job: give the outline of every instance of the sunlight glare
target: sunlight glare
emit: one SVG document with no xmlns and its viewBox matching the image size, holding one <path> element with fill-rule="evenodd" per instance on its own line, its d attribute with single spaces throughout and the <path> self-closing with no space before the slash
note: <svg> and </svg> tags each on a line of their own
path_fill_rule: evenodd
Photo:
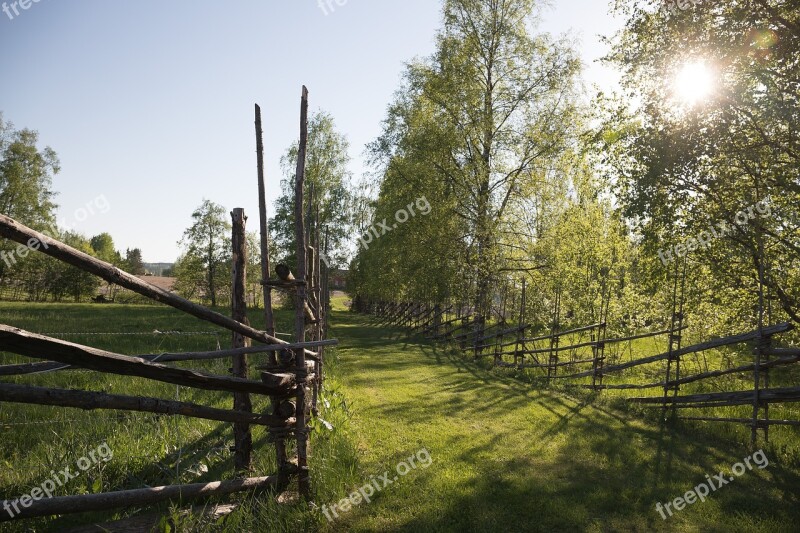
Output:
<svg viewBox="0 0 800 533">
<path fill-rule="evenodd" d="M 714 86 L 714 77 L 710 68 L 705 63 L 697 61 L 684 64 L 676 75 L 674 82 L 674 88 L 676 96 L 679 100 L 690 106 L 692 106 L 706 99 L 712 93 Z"/>
</svg>

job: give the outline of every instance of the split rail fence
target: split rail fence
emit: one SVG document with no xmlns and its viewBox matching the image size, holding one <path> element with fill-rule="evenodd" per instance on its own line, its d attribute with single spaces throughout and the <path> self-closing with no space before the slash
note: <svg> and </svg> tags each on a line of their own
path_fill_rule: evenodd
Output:
<svg viewBox="0 0 800 533">
<path fill-rule="evenodd" d="M 327 338 L 327 315 L 329 308 L 326 265 L 321 262 L 320 228 L 311 201 L 304 213 L 304 189 L 307 136 L 308 91 L 303 87 L 301 102 L 301 133 L 295 185 L 295 232 L 298 259 L 295 276 L 287 265 L 276 265 L 277 279 L 270 279 L 269 243 L 266 213 L 261 112 L 256 104 L 255 113 L 265 331 L 254 329 L 248 322 L 245 303 L 247 252 L 245 231 L 247 217 L 240 207 L 232 211 L 232 317 L 228 317 L 158 287 L 36 231 L 4 215 L 0 215 L 0 236 L 94 274 L 109 282 L 232 332 L 232 349 L 204 352 L 127 356 L 25 331 L 10 325 L 0 325 L 0 350 L 44 361 L 0 366 L 0 377 L 28 375 L 45 370 L 87 369 L 94 372 L 138 377 L 202 390 L 223 391 L 232 395 L 233 409 L 221 409 L 180 401 L 79 390 L 69 390 L 0 382 L 0 402 L 79 408 L 86 410 L 102 409 L 156 413 L 233 423 L 236 479 L 202 483 L 145 488 L 93 494 L 64 496 L 35 500 L 19 507 L 19 513 L 9 519 L 8 513 L 0 513 L 0 521 L 102 510 L 118 507 L 146 506 L 174 499 L 184 500 L 261 489 L 284 492 L 295 479 L 301 498 L 311 498 L 308 461 L 308 420 L 316 411 L 316 404 L 323 381 L 324 348 L 338 343 Z M 250 427 L 265 426 L 276 449 L 277 473 L 251 478 L 252 438 Z M 272 290 L 283 290 L 296 300 L 294 343 L 276 338 L 272 302 Z M 232 360 L 232 376 L 216 375 L 169 365 L 178 361 L 204 361 L 214 359 Z M 251 395 L 268 396 L 271 407 L 268 413 L 253 412 Z M 250 379 L 250 356 L 265 354 L 266 363 L 258 366 L 260 380 Z M 0 502 L 4 509 L 12 501 Z"/>
<path fill-rule="evenodd" d="M 494 366 L 539 372 L 539 377 L 553 383 L 561 381 L 568 385 L 596 390 L 658 390 L 658 395 L 629 397 L 627 401 L 646 407 L 669 409 L 674 417 L 688 420 L 745 424 L 751 428 L 751 438 L 754 444 L 760 428 L 768 441 L 770 425 L 800 426 L 800 421 L 770 418 L 770 405 L 800 401 L 800 387 L 770 387 L 770 377 L 776 371 L 797 365 L 800 361 L 800 348 L 778 346 L 778 337 L 792 329 L 791 323 L 780 323 L 737 334 L 689 345 L 683 343 L 686 326 L 682 302 L 674 302 L 668 328 L 622 336 L 609 337 L 606 320 L 584 326 L 561 329 L 557 310 L 549 330 L 543 333 L 524 321 L 525 289 L 523 285 L 518 322 L 509 324 L 503 317 L 490 318 L 478 316 L 467 306 L 447 306 L 440 304 L 408 302 L 370 302 L 358 297 L 353 300 L 353 311 L 374 315 L 376 325 L 404 327 L 437 342 L 448 343 L 478 359 L 489 358 Z M 709 350 L 746 344 L 752 344 L 753 362 L 711 370 L 699 363 L 699 371 L 687 373 L 687 358 L 693 355 L 697 359 Z M 641 339 L 662 339 L 666 346 L 663 352 L 626 361 L 608 355 L 611 349 Z M 723 376 L 740 376 L 752 374 L 751 390 L 723 390 L 729 384 L 713 381 Z M 707 410 L 747 405 L 753 409 L 748 416 L 711 416 Z M 710 392 L 680 394 L 681 386 L 703 383 Z M 678 410 L 701 409 L 704 415 L 677 416 Z M 624 382 L 633 368 L 640 372 L 635 382 Z M 652 376 L 651 381 L 641 382 L 641 375 Z M 613 383 L 604 383 L 605 378 L 613 378 Z"/>
</svg>

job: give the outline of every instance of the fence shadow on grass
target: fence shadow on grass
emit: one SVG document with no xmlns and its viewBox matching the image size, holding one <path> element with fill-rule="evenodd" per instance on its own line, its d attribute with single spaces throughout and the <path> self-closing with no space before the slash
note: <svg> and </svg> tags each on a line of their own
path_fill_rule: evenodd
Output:
<svg viewBox="0 0 800 533">
<path fill-rule="evenodd" d="M 658 422 L 615 407 L 591 392 L 574 397 L 557 390 L 537 390 L 512 377 L 499 375 L 453 350 L 429 344 L 420 337 L 400 336 L 400 344 L 394 331 L 366 325 L 353 315 L 341 317 L 353 341 L 346 358 L 353 367 L 341 369 L 351 387 L 379 386 L 393 401 L 360 406 L 361 416 L 406 431 L 410 440 L 441 442 L 428 448 L 435 461 L 429 469 L 416 473 L 413 483 L 392 485 L 393 496 L 382 494 L 369 506 L 360 508 L 361 520 L 387 531 L 571 531 L 732 530 L 789 531 L 800 519 L 796 496 L 800 481 L 796 473 L 772 460 L 768 469 L 749 472 L 713 494 L 703 503 L 696 503 L 664 521 L 655 509 L 656 503 L 672 501 L 705 480 L 749 455 L 745 448 L 684 422 L 666 430 Z M 399 521 L 380 522 L 382 516 L 394 516 L 398 502 L 415 510 Z M 384 462 L 389 465 L 399 452 L 388 451 Z"/>
</svg>

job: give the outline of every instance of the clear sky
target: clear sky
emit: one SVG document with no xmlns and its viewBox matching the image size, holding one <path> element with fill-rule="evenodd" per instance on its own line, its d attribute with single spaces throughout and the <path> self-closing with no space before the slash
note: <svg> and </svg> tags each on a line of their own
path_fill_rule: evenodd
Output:
<svg viewBox="0 0 800 533">
<path fill-rule="evenodd" d="M 328 110 L 351 143 L 352 171 L 357 176 L 364 172 L 363 147 L 380 133 L 381 121 L 407 61 L 433 52 L 434 34 L 440 23 L 440 3 L 435 0 L 337 0 L 324 12 L 316 0 L 172 0 L 168 1 L 24 0 L 27 11 L 11 0 L 5 0 L 11 16 L 0 10 L 0 109 L 8 122 L 40 131 L 42 146 L 49 145 L 59 154 L 63 169 L 54 180 L 60 219 L 67 226 L 89 236 L 105 231 L 111 233 L 118 249 L 140 247 L 147 262 L 172 262 L 178 255 L 177 245 L 195 207 L 206 197 L 228 208 L 245 207 L 251 231 L 258 228 L 253 103 L 261 104 L 264 124 L 268 203 L 277 196 L 280 157 L 298 136 L 300 88 L 308 85 L 312 109 Z M 556 34 L 571 31 L 587 66 L 586 81 L 604 86 L 614 83 L 615 74 L 591 63 L 604 53 L 596 35 L 613 33 L 619 25 L 607 13 L 608 0 L 556 0 L 544 13 L 540 30 Z M 82 221 L 87 204 L 102 207 Z"/>
</svg>

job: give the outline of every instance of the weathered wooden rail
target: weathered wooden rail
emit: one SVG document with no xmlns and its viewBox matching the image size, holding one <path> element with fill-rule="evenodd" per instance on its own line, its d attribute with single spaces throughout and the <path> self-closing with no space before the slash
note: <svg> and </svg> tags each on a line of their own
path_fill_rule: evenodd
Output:
<svg viewBox="0 0 800 533">
<path fill-rule="evenodd" d="M 474 352 L 474 358 L 494 357 L 494 366 L 544 371 L 548 381 L 560 380 L 576 386 L 599 390 L 661 390 L 660 395 L 628 398 L 630 402 L 646 407 L 672 409 L 708 409 L 737 406 L 753 406 L 753 416 L 741 417 L 684 416 L 679 418 L 698 421 L 738 423 L 763 430 L 767 439 L 770 425 L 800 426 L 800 421 L 769 418 L 769 404 L 800 402 L 800 387 L 767 388 L 767 370 L 789 367 L 800 363 L 800 348 L 773 348 L 773 338 L 794 328 L 790 323 L 763 326 L 751 331 L 684 346 L 679 342 L 688 327 L 683 321 L 683 312 L 678 306 L 674 309 L 670 328 L 610 337 L 606 335 L 607 324 L 603 322 L 561 330 L 554 326 L 545 334 L 537 333 L 531 325 L 524 323 L 524 309 L 520 309 L 519 326 L 509 326 L 502 318 L 487 327 L 484 319 L 469 314 L 464 316 L 449 316 L 453 308 L 435 304 L 425 304 L 424 323 L 421 328 L 412 324 L 411 331 L 420 333 L 434 341 L 454 344 L 461 350 Z M 679 375 L 681 358 L 713 349 L 740 345 L 753 342 L 754 362 L 687 375 Z M 605 364 L 605 348 L 614 344 L 629 343 L 635 340 L 659 337 L 667 339 L 668 349 L 661 353 L 609 365 Z M 752 389 L 680 395 L 680 387 L 724 376 L 753 372 Z M 373 313 L 380 317 L 379 325 L 408 326 L 407 311 L 422 304 L 370 303 L 361 298 L 355 311 Z M 648 373 L 666 371 L 663 381 L 644 383 L 603 383 L 603 377 L 622 377 L 626 370 L 666 364 Z M 565 352 L 572 354 L 568 359 L 559 360 L 559 355 Z M 559 344 L 563 338 L 572 340 L 568 345 Z M 584 378 L 592 378 L 592 383 L 580 383 Z M 590 340 L 581 340 L 580 335 L 590 335 Z M 565 373 L 558 373 L 564 369 L 572 369 Z M 769 356 L 779 356 L 770 361 Z"/>
<path fill-rule="evenodd" d="M 304 191 L 307 130 L 308 91 L 303 86 L 300 117 L 300 143 L 295 184 L 295 230 L 297 242 L 297 279 L 284 264 L 278 270 L 293 278 L 270 280 L 269 247 L 266 208 L 260 107 L 256 106 L 255 113 L 262 262 L 261 267 L 265 307 L 265 331 L 250 327 L 246 314 L 245 286 L 247 262 L 246 217 L 242 208 L 232 210 L 232 317 L 228 317 L 162 289 L 32 229 L 4 215 L 0 215 L 0 235 L 154 300 L 231 331 L 233 348 L 208 352 L 128 356 L 41 335 L 7 325 L 0 325 L 0 350 L 43 361 L 0 366 L 0 377 L 31 375 L 44 371 L 86 370 L 100 373 L 130 376 L 204 390 L 222 391 L 233 395 L 233 409 L 223 409 L 166 399 L 53 388 L 0 382 L 0 402 L 75 408 L 89 410 L 104 409 L 145 412 L 218 421 L 233 424 L 234 442 L 234 470 L 241 479 L 39 499 L 13 516 L 0 512 L 0 521 L 12 519 L 103 510 L 115 507 L 145 506 L 177 498 L 182 500 L 260 489 L 284 492 L 295 479 L 301 498 L 312 498 L 308 464 L 308 418 L 313 415 L 323 378 L 324 348 L 338 343 L 326 338 L 326 314 L 329 307 L 327 288 L 327 266 L 320 265 L 320 226 L 309 232 L 304 223 Z M 248 477 L 252 469 L 252 425 L 267 426 L 277 456 L 278 473 L 264 477 Z M 276 337 L 271 292 L 275 286 L 292 292 L 296 300 L 294 342 L 290 343 Z M 205 361 L 216 359 L 231 360 L 233 376 L 221 376 L 169 365 L 179 361 Z M 251 397 L 252 393 L 270 398 L 271 413 L 253 413 Z M 266 363 L 259 366 L 260 380 L 250 379 L 249 355 L 266 354 Z M 295 443 L 294 459 L 289 458 L 289 440 Z M 0 506 L 5 508 L 13 502 L 3 501 Z M 251 346 L 252 341 L 265 344 Z"/>
</svg>

